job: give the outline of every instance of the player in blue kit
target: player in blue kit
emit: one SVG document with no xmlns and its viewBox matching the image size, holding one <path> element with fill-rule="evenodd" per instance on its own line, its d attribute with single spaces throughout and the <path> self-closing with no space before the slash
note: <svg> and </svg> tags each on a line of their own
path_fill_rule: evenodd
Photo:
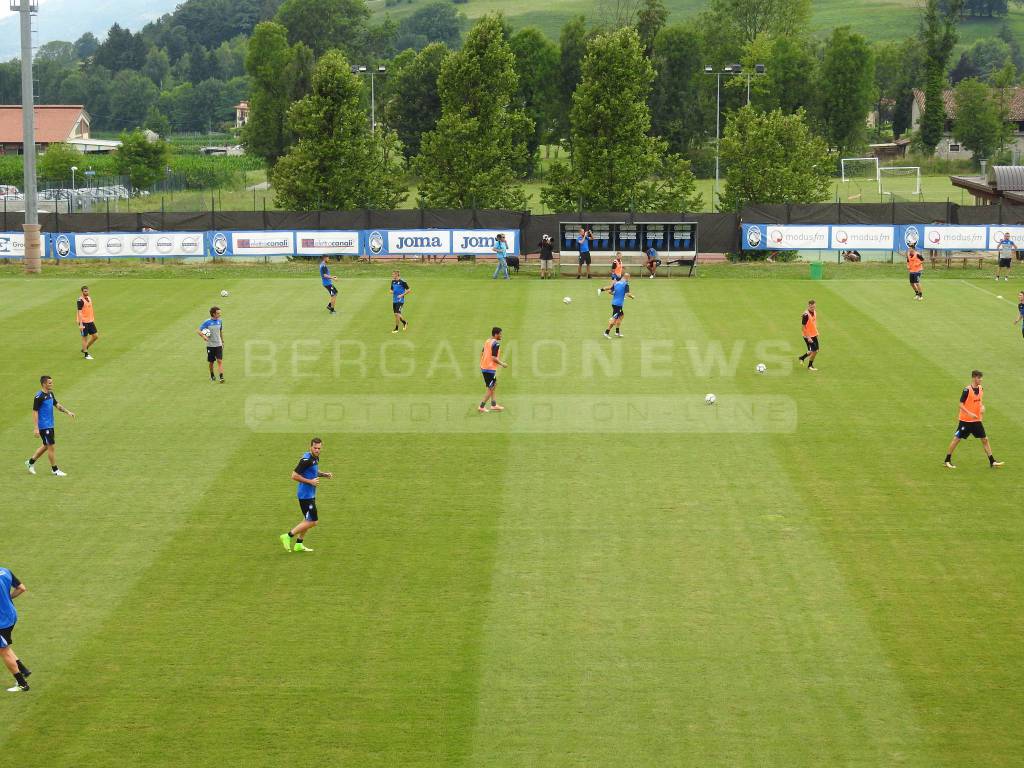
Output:
<svg viewBox="0 0 1024 768">
<path fill-rule="evenodd" d="M 624 273 L 621 279 L 613 281 L 609 286 L 598 289 L 598 295 L 609 291 L 612 295 L 612 314 L 607 327 L 603 335 L 607 338 L 611 339 L 610 330 L 614 327 L 616 336 L 622 339 L 621 324 L 624 314 L 624 302 L 627 297 L 631 299 L 635 298 L 629 291 L 629 273 Z"/>
<path fill-rule="evenodd" d="M 76 415 L 58 402 L 53 392 L 53 381 L 50 376 L 44 375 L 40 377 L 41 388 L 34 397 L 33 406 L 34 434 L 41 439 L 42 444 L 25 463 L 28 473 L 35 474 L 35 464 L 45 451 L 48 455 L 50 462 L 52 474 L 57 477 L 66 477 L 65 473 L 58 468 L 55 457 L 54 409 L 66 414 L 74 419 Z"/>
<path fill-rule="evenodd" d="M 17 612 L 12 601 L 28 590 L 8 568 L 0 567 L 0 657 L 15 679 L 16 685 L 6 690 L 10 692 L 22 692 L 30 690 L 27 680 L 31 672 L 13 650 L 12 634 L 17 620 Z"/>
<path fill-rule="evenodd" d="M 316 504 L 316 494 L 320 478 L 332 479 L 333 473 L 319 471 L 319 459 L 323 441 L 319 438 L 312 438 L 309 451 L 305 452 L 292 472 L 291 479 L 297 483 L 297 496 L 303 520 L 288 532 L 283 534 L 279 538 L 286 551 L 305 552 L 313 552 L 311 548 L 305 546 L 303 539 L 305 533 L 318 524 L 318 514 Z"/>
<path fill-rule="evenodd" d="M 399 270 L 392 271 L 392 278 L 390 288 L 392 295 L 392 304 L 395 321 L 395 326 L 392 333 L 398 333 L 400 322 L 403 332 L 407 330 L 408 324 L 402 313 L 404 306 L 405 298 L 411 291 L 410 287 L 405 281 L 401 279 Z"/>
<path fill-rule="evenodd" d="M 1018 301 L 1017 314 L 1014 320 L 1014 324 L 1020 322 L 1021 324 L 1022 335 L 1024 335 L 1024 291 L 1018 292 Z"/>
<path fill-rule="evenodd" d="M 330 297 L 327 307 L 329 313 L 336 314 L 335 307 L 338 291 L 333 282 L 336 278 L 330 274 L 328 262 L 328 255 L 324 255 L 321 260 L 319 270 L 320 277 L 323 286 L 327 291 Z"/>
</svg>

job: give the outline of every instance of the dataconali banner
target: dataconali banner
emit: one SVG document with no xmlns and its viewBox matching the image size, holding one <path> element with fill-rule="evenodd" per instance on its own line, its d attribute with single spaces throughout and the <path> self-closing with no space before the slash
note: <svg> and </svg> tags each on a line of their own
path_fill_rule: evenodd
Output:
<svg viewBox="0 0 1024 768">
<path fill-rule="evenodd" d="M 435 255 L 494 255 L 498 234 L 504 234 L 509 254 L 519 254 L 521 233 L 517 230 L 461 229 L 410 229 L 406 230 L 322 230 L 170 232 L 45 234 L 45 253 L 51 258 L 212 257 L 277 256 L 313 256 L 328 255 L 369 257 Z M 24 251 L 23 233 L 0 233 L 0 258 L 22 258 Z"/>
<path fill-rule="evenodd" d="M 846 225 L 782 225 L 742 224 L 742 246 L 744 250 L 904 250 L 911 245 L 921 250 L 983 251 L 996 249 L 998 244 L 1007 235 L 1017 245 L 1024 248 L 1024 227 L 1010 227 L 1003 225 L 964 226 L 954 225 L 904 225 L 882 226 Z"/>
</svg>

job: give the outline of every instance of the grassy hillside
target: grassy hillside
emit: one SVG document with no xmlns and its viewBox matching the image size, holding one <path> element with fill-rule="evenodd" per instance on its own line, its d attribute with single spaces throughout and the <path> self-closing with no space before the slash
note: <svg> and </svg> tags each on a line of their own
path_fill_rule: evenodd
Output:
<svg viewBox="0 0 1024 768">
<path fill-rule="evenodd" d="M 897 39 L 907 36 L 917 27 L 919 0 L 813 0 L 812 26 L 816 33 L 824 33 L 838 26 L 849 25 L 872 40 Z M 516 0 L 512 3 L 501 0 L 470 0 L 458 8 L 471 19 L 495 11 L 502 10 L 514 27 L 536 26 L 555 39 L 565 21 L 575 15 L 582 14 L 596 22 L 601 18 L 602 10 L 614 5 L 600 0 L 562 0 L 556 4 L 544 0 Z M 961 44 L 969 44 L 979 38 L 994 35 L 1000 26 L 1001 20 L 971 20 L 961 26 Z M 369 0 L 368 4 L 376 16 L 382 17 L 386 11 L 397 20 L 434 0 L 404 0 L 397 5 L 386 9 L 384 0 Z M 697 13 L 707 4 L 705 0 L 664 0 L 670 12 L 670 22 L 680 21 Z M 1010 24 L 1019 35 L 1024 35 L 1024 10 L 1017 7 L 1010 14 Z"/>
</svg>

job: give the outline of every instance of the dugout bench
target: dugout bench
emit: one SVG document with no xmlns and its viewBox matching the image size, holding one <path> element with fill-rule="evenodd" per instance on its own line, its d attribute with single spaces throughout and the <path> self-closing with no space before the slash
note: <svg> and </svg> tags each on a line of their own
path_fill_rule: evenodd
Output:
<svg viewBox="0 0 1024 768">
<path fill-rule="evenodd" d="M 579 265 L 578 237 L 581 227 L 592 232 L 591 251 L 591 272 L 606 275 L 617 252 L 621 252 L 623 263 L 633 277 L 647 277 L 646 264 L 646 249 L 653 245 L 660 261 L 657 272 L 670 276 L 673 267 L 687 269 L 687 276 L 694 277 L 698 258 L 698 235 L 696 222 L 642 222 L 638 223 L 565 221 L 560 223 L 560 250 L 557 270 L 560 275 L 566 266 L 572 271 Z"/>
<path fill-rule="evenodd" d="M 932 268 L 936 268 L 940 262 L 944 264 L 946 268 L 950 268 L 954 262 L 960 262 L 964 270 L 969 262 L 977 260 L 978 270 L 982 269 L 985 258 L 985 256 L 976 254 L 956 253 L 947 251 L 930 251 L 929 256 Z"/>
</svg>

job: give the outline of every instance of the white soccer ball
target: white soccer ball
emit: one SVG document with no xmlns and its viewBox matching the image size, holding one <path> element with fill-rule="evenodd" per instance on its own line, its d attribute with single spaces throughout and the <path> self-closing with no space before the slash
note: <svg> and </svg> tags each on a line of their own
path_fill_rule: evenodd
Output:
<svg viewBox="0 0 1024 768">
<path fill-rule="evenodd" d="M 205 338 L 209 338 L 211 335 L 211 331 L 209 328 L 205 328 L 200 331 L 200 332 Z"/>
<path fill-rule="evenodd" d="M 705 397 L 705 401 L 706 405 L 714 405 L 716 401 L 716 395 L 712 393 L 708 393 Z"/>
<path fill-rule="evenodd" d="M 223 297 L 227 297 L 229 296 L 229 292 L 226 290 L 222 290 L 219 294 Z"/>
<path fill-rule="evenodd" d="M 571 297 L 567 296 L 566 295 L 563 299 L 563 303 L 568 304 L 570 304 L 572 301 Z"/>
<path fill-rule="evenodd" d="M 756 369 L 757 373 L 765 373 L 767 369 L 766 365 L 762 363 L 760 363 L 756 365 Z"/>
</svg>

